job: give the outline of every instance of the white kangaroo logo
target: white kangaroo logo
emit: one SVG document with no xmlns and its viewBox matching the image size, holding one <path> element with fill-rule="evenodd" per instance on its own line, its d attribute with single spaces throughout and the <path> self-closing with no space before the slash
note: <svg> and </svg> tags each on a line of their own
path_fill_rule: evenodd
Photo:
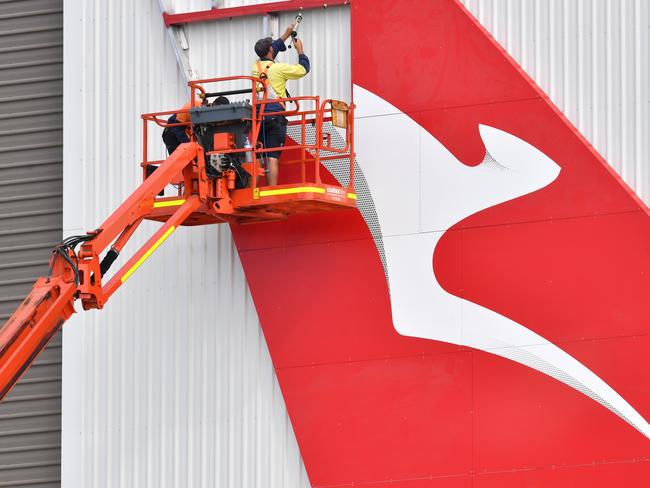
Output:
<svg viewBox="0 0 650 488">
<path fill-rule="evenodd" d="M 468 346 L 510 359 L 544 373 L 594 399 L 650 438 L 650 425 L 627 401 L 584 365 L 555 345 L 524 326 L 491 310 L 448 293 L 440 286 L 433 271 L 432 260 L 434 250 L 441 236 L 455 224 L 474 213 L 544 188 L 555 180 L 560 172 L 560 167 L 535 147 L 508 133 L 484 125 L 480 125 L 480 134 L 487 150 L 485 160 L 474 168 L 461 163 L 438 141 L 409 117 L 376 95 L 355 85 L 355 102 L 358 106 L 356 128 L 357 148 L 364 150 L 359 156 L 359 163 L 371 192 L 370 203 L 374 202 L 381 229 L 394 325 L 399 334 Z M 418 176 L 406 159 L 419 157 L 421 186 L 418 190 Z M 387 149 L 387 142 L 402 147 L 399 151 Z M 405 175 L 405 179 L 397 181 L 395 174 Z M 419 151 L 408 146 L 419 145 Z"/>
</svg>

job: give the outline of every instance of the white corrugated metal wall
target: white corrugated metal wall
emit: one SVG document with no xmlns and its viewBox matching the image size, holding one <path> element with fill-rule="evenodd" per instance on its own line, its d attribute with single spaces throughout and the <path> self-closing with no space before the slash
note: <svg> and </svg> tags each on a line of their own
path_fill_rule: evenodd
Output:
<svg viewBox="0 0 650 488">
<path fill-rule="evenodd" d="M 646 0 L 461 0 L 468 8 L 519 63 L 581 132 L 646 203 L 650 202 L 650 3 Z"/>
<path fill-rule="evenodd" d="M 114 298 L 105 311 L 77 317 L 67 328 L 64 341 L 64 486 L 308 486 L 247 287 L 227 228 L 181 229 Z M 523 66 L 573 122 L 647 202 L 650 197 L 650 168 L 648 142 L 650 105 L 648 35 L 650 9 L 646 0 L 463 0 L 468 7 Z M 180 104 L 184 91 L 168 39 L 164 33 L 156 0 L 110 2 L 66 0 L 66 59 L 65 190 L 64 226 L 67 234 L 98 224 L 136 184 L 140 133 L 136 113 Z M 261 17 L 187 25 L 190 61 L 201 76 L 223 75 L 250 68 L 250 42 L 263 33 Z M 349 71 L 345 62 L 327 77 L 318 67 L 348 59 L 347 8 L 308 12 L 302 30 L 315 70 L 295 91 L 349 98 Z M 214 3 L 207 0 L 164 0 L 169 12 L 205 10 Z M 263 2 L 226 0 L 216 5 L 223 7 Z M 287 24 L 293 14 L 283 14 L 279 26 Z"/>
<path fill-rule="evenodd" d="M 344 100 L 351 100 L 350 51 L 350 7 L 330 7 L 326 9 L 311 10 L 306 13 L 300 28 L 306 54 L 309 56 L 312 67 L 310 74 L 297 82 L 291 82 L 288 87 L 293 96 L 317 94 L 324 98 L 338 98 Z M 264 34 L 264 24 L 262 16 L 258 16 L 193 24 L 186 26 L 186 33 L 189 46 L 189 59 L 194 72 L 201 78 L 227 76 L 233 73 L 250 74 L 255 57 L 252 45 Z M 278 20 L 279 30 L 283 31 L 294 19 L 295 13 L 281 13 Z M 294 49 L 288 49 L 277 58 L 283 62 L 297 62 L 297 55 Z"/>
<path fill-rule="evenodd" d="M 103 311 L 75 316 L 64 329 L 63 416 L 63 487 L 151 487 L 206 486 L 299 487 L 309 486 L 240 263 L 226 225 L 201 228 L 183 228 L 176 232 L 118 292 Z M 180 107 L 186 92 L 169 39 L 165 32 L 157 0 L 121 1 L 117 2 L 65 0 L 65 55 L 64 234 L 69 235 L 96 227 L 138 185 L 141 129 L 139 113 Z M 155 137 L 149 147 L 161 157 L 163 146 Z"/>
</svg>

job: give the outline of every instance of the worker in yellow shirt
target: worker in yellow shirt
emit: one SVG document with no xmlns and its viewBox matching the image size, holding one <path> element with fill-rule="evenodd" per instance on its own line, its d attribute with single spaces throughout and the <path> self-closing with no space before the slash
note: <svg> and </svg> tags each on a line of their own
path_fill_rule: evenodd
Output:
<svg viewBox="0 0 650 488">
<path fill-rule="evenodd" d="M 277 63 L 274 61 L 279 52 L 286 51 L 285 41 L 290 37 L 295 28 L 296 24 L 291 24 L 284 32 L 281 37 L 274 41 L 269 37 L 258 40 L 253 48 L 260 59 L 253 66 L 253 76 L 266 78 L 268 82 L 268 100 L 287 98 L 286 84 L 288 80 L 296 80 L 305 76 L 310 70 L 310 60 L 304 53 L 303 43 L 300 39 L 294 38 L 294 46 L 298 54 L 298 64 Z M 264 117 L 260 133 L 260 139 L 266 148 L 284 147 L 286 137 L 288 120 L 282 115 L 270 115 Z M 281 150 L 266 153 L 267 161 L 267 185 L 272 186 L 277 185 L 279 169 L 278 163 L 281 154 Z M 264 113 L 284 112 L 286 108 L 282 102 L 266 103 Z"/>
</svg>

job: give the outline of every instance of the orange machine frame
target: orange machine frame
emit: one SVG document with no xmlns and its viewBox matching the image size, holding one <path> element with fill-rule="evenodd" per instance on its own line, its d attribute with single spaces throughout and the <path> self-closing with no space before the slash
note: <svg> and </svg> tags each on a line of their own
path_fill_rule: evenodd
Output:
<svg viewBox="0 0 650 488">
<path fill-rule="evenodd" d="M 348 106 L 345 133 L 345 147 L 339 148 L 332 146 L 323 131 L 323 124 L 332 120 L 332 112 L 341 102 L 330 99 L 322 100 L 317 96 L 304 96 L 284 98 L 279 100 L 286 105 L 290 103 L 295 104 L 295 109 L 269 113 L 265 112 L 266 104 L 277 103 L 278 99 L 269 100 L 265 82 L 259 78 L 248 76 L 235 76 L 193 81 L 189 83 L 191 90 L 191 107 L 195 106 L 198 100 L 206 97 L 205 85 L 237 81 L 250 83 L 250 90 L 245 90 L 251 97 L 252 114 L 250 141 L 258 141 L 263 117 L 274 116 L 284 116 L 292 119 L 288 124 L 300 128 L 301 141 L 282 147 L 264 147 L 260 144 L 253 144 L 251 148 L 236 148 L 208 152 L 205 157 L 217 153 L 222 154 L 249 153 L 252 162 L 244 165 L 246 170 L 252 175 L 252 185 L 245 189 L 227 191 L 227 180 L 216 180 L 213 185 L 208 182 L 205 205 L 188 219 L 187 225 L 226 222 L 246 223 L 282 219 L 292 214 L 355 207 L 356 197 L 354 190 L 354 105 Z M 298 182 L 271 187 L 258 187 L 257 176 L 264 175 L 261 165 L 261 158 L 265 153 L 280 150 L 300 150 L 300 159 L 283 163 L 300 163 L 301 176 Z M 143 178 L 147 178 L 146 166 L 161 164 L 161 161 L 148 161 L 148 123 L 152 122 L 161 127 L 184 126 L 190 134 L 191 142 L 196 142 L 191 122 L 171 124 L 159 117 L 186 112 L 182 111 L 143 114 Z M 347 187 L 323 184 L 320 173 L 322 162 L 336 159 L 349 159 L 349 183 Z M 157 199 L 158 208 L 148 218 L 163 221 L 171 215 L 172 208 L 180 203 L 187 194 L 186 186 L 180 185 L 184 192 L 172 197 Z M 306 143 L 307 124 L 313 124 L 316 134 L 314 145 Z M 308 181 L 306 168 L 308 164 L 313 164 L 314 180 Z M 301 109 L 301 103 L 314 105 L 309 109 Z M 332 153 L 326 156 L 323 152 Z"/>
<path fill-rule="evenodd" d="M 102 308 L 108 299 L 180 225 L 200 225 L 226 222 L 234 224 L 263 222 L 284 219 L 293 214 L 354 208 L 356 200 L 354 189 L 354 104 L 348 107 L 345 131 L 345 148 L 338 148 L 323 142 L 323 123 L 331 120 L 333 105 L 340 107 L 342 102 L 311 96 L 280 99 L 284 104 L 295 103 L 295 109 L 271 114 L 265 112 L 266 105 L 278 100 L 269 100 L 265 82 L 257 77 L 235 76 L 189 82 L 192 106 L 198 98 L 207 98 L 205 85 L 241 81 L 250 84 L 252 115 L 250 122 L 252 147 L 220 149 L 207 154 L 249 152 L 252 160 L 245 169 L 252 175 L 250 187 L 234 190 L 231 175 L 214 178 L 207 176 L 204 150 L 195 137 L 191 123 L 171 124 L 159 117 L 183 111 L 143 114 L 143 182 L 100 227 L 82 236 L 71 236 L 56 247 L 51 258 L 49 276 L 38 279 L 30 293 L 0 330 L 0 401 L 4 398 L 52 337 L 73 313 L 75 300 L 81 300 L 83 309 Z M 265 153 L 280 148 L 265 148 L 256 143 L 264 116 L 281 115 L 292 119 L 290 123 L 301 127 L 302 140 L 283 149 L 300 149 L 301 180 L 287 185 L 259 187 L 257 180 L 261 174 L 260 157 Z M 151 121 L 161 127 L 185 125 L 190 135 L 190 141 L 180 145 L 165 161 L 148 161 L 148 125 Z M 101 280 L 144 218 L 161 221 L 162 225 L 105 284 Z M 322 161 L 345 158 L 350 160 L 350 179 L 347 187 L 325 184 L 321 181 L 320 170 Z M 157 196 L 169 183 L 178 185 L 176 196 L 162 198 Z M 314 124 L 316 131 L 315 144 L 306 144 L 306 124 Z M 305 166 L 312 163 L 308 158 L 313 158 L 314 180 L 307 182 Z M 300 103 L 313 104 L 313 108 L 301 110 Z M 158 167 L 148 175 L 147 168 L 151 164 Z M 323 151 L 334 154 L 322 155 Z"/>
</svg>

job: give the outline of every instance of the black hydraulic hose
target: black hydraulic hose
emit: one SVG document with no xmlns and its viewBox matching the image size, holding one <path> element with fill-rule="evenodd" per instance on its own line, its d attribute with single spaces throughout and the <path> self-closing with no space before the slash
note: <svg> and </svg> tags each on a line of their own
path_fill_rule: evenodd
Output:
<svg viewBox="0 0 650 488">
<path fill-rule="evenodd" d="M 102 260 L 100 264 L 100 272 L 102 278 L 110 268 L 115 261 L 119 255 L 118 251 L 112 247 L 106 254 Z"/>
<path fill-rule="evenodd" d="M 250 88 L 248 89 L 243 89 L 226 91 L 218 92 L 210 92 L 202 94 L 201 93 L 201 98 L 209 98 L 213 97 L 233 95 L 250 93 L 252 92 Z"/>
<path fill-rule="evenodd" d="M 54 248 L 53 252 L 63 258 L 70 266 L 74 274 L 75 285 L 79 284 L 78 258 L 75 252 L 75 249 L 78 244 L 88 241 L 94 238 L 96 234 L 87 234 L 89 235 L 75 236 L 71 236 L 65 239 L 58 245 Z M 53 269 L 52 268 L 53 262 L 51 262 L 48 277 L 51 277 Z M 69 254 L 74 254 L 74 262 L 73 259 Z"/>
</svg>

